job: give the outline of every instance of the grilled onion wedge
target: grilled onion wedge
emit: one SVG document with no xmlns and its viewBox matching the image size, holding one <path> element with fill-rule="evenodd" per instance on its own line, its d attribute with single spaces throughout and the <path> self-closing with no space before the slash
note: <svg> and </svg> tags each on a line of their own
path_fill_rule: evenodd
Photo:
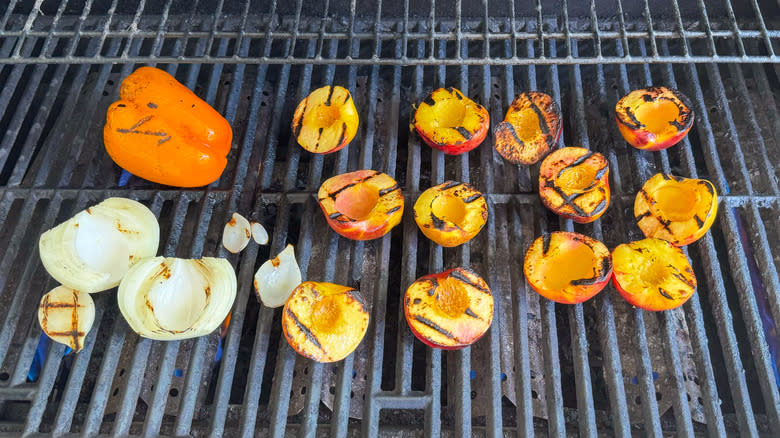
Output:
<svg viewBox="0 0 780 438">
<path fill-rule="evenodd" d="M 130 199 L 113 197 L 78 213 L 70 219 L 43 233 L 39 241 L 39 251 L 42 262 L 49 274 L 62 284 L 72 289 L 90 293 L 103 291 L 116 286 L 131 266 L 143 259 L 154 256 L 157 251 L 159 242 L 159 225 L 153 213 L 141 203 Z"/>
<path fill-rule="evenodd" d="M 54 341 L 68 346 L 78 353 L 83 347 L 85 338 L 92 326 L 95 318 L 95 304 L 88 293 L 74 290 L 65 286 L 58 286 L 43 296 L 39 304 L 38 315 L 39 324 L 44 332 Z"/>
<path fill-rule="evenodd" d="M 156 257 L 141 261 L 128 271 L 120 284 L 117 297 L 120 311 L 132 329 L 142 337 L 158 340 L 180 340 L 206 335 L 216 330 L 225 319 L 233 304 L 236 295 L 237 283 L 234 269 L 227 260 L 219 258 L 188 259 Z"/>
</svg>

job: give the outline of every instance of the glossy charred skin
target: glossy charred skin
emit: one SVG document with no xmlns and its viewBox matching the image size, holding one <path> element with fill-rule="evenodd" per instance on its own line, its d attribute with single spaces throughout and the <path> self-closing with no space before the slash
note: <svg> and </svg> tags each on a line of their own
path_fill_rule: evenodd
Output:
<svg viewBox="0 0 780 438">
<path fill-rule="evenodd" d="M 506 114 L 504 121 L 495 126 L 495 148 L 503 158 L 515 164 L 533 165 L 546 156 L 550 151 L 554 150 L 561 132 L 562 120 L 560 108 L 551 96 L 540 92 L 532 91 L 519 94 L 513 101 Z"/>
<path fill-rule="evenodd" d="M 687 97 L 677 90 L 664 87 L 652 87 L 632 91 L 616 103 L 616 119 L 619 130 L 626 141 L 633 146 L 639 149 L 653 151 L 665 149 L 676 144 L 683 139 L 693 125 L 694 115 L 691 104 Z"/>
<path fill-rule="evenodd" d="M 369 313 L 365 300 L 359 291 L 348 287 L 330 283 L 306 281 L 302 283 L 294 290 L 284 306 L 282 317 L 282 328 L 289 345 L 299 354 L 315 361 L 324 363 L 342 360 L 355 350 L 365 335 L 369 321 Z"/>
<path fill-rule="evenodd" d="M 477 235 L 484 226 L 488 216 L 487 204 L 483 195 L 469 184 L 451 181 L 447 181 L 441 184 L 425 190 L 419 197 L 414 206 L 414 215 L 416 223 L 425 236 L 441 246 L 452 247 L 465 243 Z"/>
<path fill-rule="evenodd" d="M 489 127 L 489 114 L 485 108 L 463 95 L 461 91 L 451 87 L 435 89 L 416 108 L 412 123 L 421 138 L 430 146 L 451 155 L 458 155 L 469 151 L 479 146 L 486 137 Z"/>
<path fill-rule="evenodd" d="M 300 102 L 294 113 L 292 124 L 292 132 L 299 144 L 308 151 L 313 153 L 326 154 L 338 151 L 344 147 L 353 139 L 357 132 L 359 123 L 359 116 L 350 93 L 347 89 L 339 86 L 325 86 L 311 92 L 307 97 Z"/>
<path fill-rule="evenodd" d="M 579 223 L 587 223 L 595 221 L 605 212 L 609 205 L 611 196 L 608 178 L 609 174 L 608 162 L 602 154 L 583 148 L 575 147 L 566 147 L 557 150 L 548 155 L 541 164 L 539 176 L 539 194 L 544 205 L 554 213 Z"/>
<path fill-rule="evenodd" d="M 613 277 L 614 285 L 626 301 L 635 306 L 645 310 L 658 311 L 673 309 L 682 305 L 693 295 L 697 286 L 697 281 L 688 259 L 681 249 L 664 240 L 652 238 L 620 245 L 614 249 L 612 257 L 614 266 Z"/>
<path fill-rule="evenodd" d="M 335 176 L 325 181 L 321 186 L 318 193 L 319 203 L 328 223 L 332 229 L 342 236 L 354 240 L 370 240 L 383 236 L 400 223 L 404 209 L 404 201 L 400 188 L 395 180 L 386 174 L 372 170 L 361 170 Z"/>
<path fill-rule="evenodd" d="M 717 212 L 717 193 L 712 183 L 702 179 L 691 179 L 659 173 L 649 179 L 635 197 L 634 212 L 639 227 L 646 237 L 654 237 L 666 240 L 677 246 L 687 245 L 701 238 L 710 228 L 714 222 Z"/>
<path fill-rule="evenodd" d="M 527 281 L 536 292 L 548 299 L 563 304 L 574 304 L 584 302 L 600 292 L 611 278 L 612 266 L 610 252 L 602 242 L 581 234 L 572 232 L 552 232 L 536 239 L 525 254 L 524 271 Z"/>
<path fill-rule="evenodd" d="M 460 349 L 472 344 L 485 334 L 492 322 L 494 302 L 490 289 L 484 280 L 470 269 L 458 267 L 444 272 L 423 276 L 410 285 L 405 294 L 404 301 L 405 316 L 411 330 L 420 341 L 429 346 L 449 350 Z"/>
</svg>

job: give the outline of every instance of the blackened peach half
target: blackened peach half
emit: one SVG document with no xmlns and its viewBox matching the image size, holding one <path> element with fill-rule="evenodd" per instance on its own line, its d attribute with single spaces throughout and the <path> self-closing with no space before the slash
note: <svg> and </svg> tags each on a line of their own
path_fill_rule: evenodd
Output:
<svg viewBox="0 0 780 438">
<path fill-rule="evenodd" d="M 318 362 L 335 362 L 343 359 L 355 350 L 365 335 L 369 321 L 369 312 L 365 300 L 359 291 L 348 287 L 330 283 L 306 281 L 302 283 L 294 290 L 284 306 L 282 317 L 282 326 L 284 335 L 291 347 L 301 355 Z"/>
<path fill-rule="evenodd" d="M 346 146 L 354 137 L 358 131 L 359 117 L 353 100 L 349 91 L 343 87 L 330 85 L 316 89 L 300 102 L 294 113 L 292 124 L 292 132 L 299 144 L 309 152 L 323 154 L 331 153 L 339 150 Z"/>
<path fill-rule="evenodd" d="M 489 115 L 486 109 L 464 95 L 461 91 L 451 87 L 435 89 L 420 103 L 415 112 L 412 123 L 421 138 L 430 146 L 451 155 L 458 155 L 469 151 L 479 146 L 486 137 L 489 127 Z"/>
<path fill-rule="evenodd" d="M 650 178 L 635 197 L 634 212 L 639 227 L 646 237 L 654 237 L 666 240 L 677 246 L 687 245 L 701 238 L 710 228 L 714 222 L 717 212 L 717 193 L 712 183 L 702 179 L 692 179 L 660 173 Z"/>
<path fill-rule="evenodd" d="M 555 148 L 561 131 L 562 121 L 560 108 L 551 96 L 541 92 L 532 91 L 519 94 L 512 102 L 503 121 L 495 127 L 495 148 L 503 158 L 515 164 L 533 165 Z"/>
<path fill-rule="evenodd" d="M 400 223 L 404 208 L 404 201 L 400 188 L 395 180 L 387 174 L 372 170 L 361 170 L 335 176 L 325 181 L 321 186 L 318 193 L 318 200 L 328 223 L 334 231 L 347 238 L 355 240 L 370 240 L 383 236 Z"/>
<path fill-rule="evenodd" d="M 538 293 L 548 299 L 563 304 L 572 304 L 584 302 L 600 292 L 608 282 L 612 273 L 612 263 L 609 250 L 602 242 L 582 234 L 571 232 L 552 232 L 536 239 L 526 253 L 524 264 L 524 272 L 529 285 Z"/>
<path fill-rule="evenodd" d="M 470 269 L 459 267 L 444 272 L 423 276 L 410 285 L 406 292 L 404 299 L 405 316 L 411 330 L 420 341 L 431 347 L 451 350 L 463 348 L 477 341 L 487 330 L 492 322 L 494 302 L 490 289 L 484 280 Z"/>
<path fill-rule="evenodd" d="M 642 240 L 620 245 L 616 247 L 612 254 L 613 264 L 614 285 L 626 301 L 635 306 L 649 311 L 659 311 L 671 309 L 681 306 L 692 296 L 696 289 L 697 281 L 688 259 L 681 249 L 664 240 L 653 238 L 647 238 Z"/>
<path fill-rule="evenodd" d="M 539 194 L 544 205 L 556 214 L 579 223 L 587 223 L 595 221 L 605 212 L 610 203 L 609 168 L 606 158 L 599 153 L 578 147 L 566 147 L 554 151 L 545 158 L 540 168 L 539 179 Z"/>
<path fill-rule="evenodd" d="M 419 197 L 414 206 L 414 215 L 416 223 L 425 236 L 441 246 L 452 247 L 465 243 L 477 235 L 485 225 L 488 216 L 487 203 L 482 193 L 477 190 L 469 184 L 452 181 L 448 181 L 425 190 Z"/>
<path fill-rule="evenodd" d="M 626 141 L 637 149 L 656 151 L 665 149 L 676 144 L 683 139 L 693 125 L 694 117 L 694 112 L 688 98 L 678 90 L 659 86 L 635 90 L 631 92 L 619 100 L 616 105 L 616 119 L 619 130 Z"/>
</svg>

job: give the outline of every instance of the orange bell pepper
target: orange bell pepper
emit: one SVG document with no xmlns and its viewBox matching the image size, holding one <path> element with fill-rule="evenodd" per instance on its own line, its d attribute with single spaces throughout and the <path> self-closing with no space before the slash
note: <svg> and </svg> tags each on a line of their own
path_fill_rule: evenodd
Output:
<svg viewBox="0 0 780 438">
<path fill-rule="evenodd" d="M 118 165 L 133 174 L 157 183 L 181 187 L 195 187 L 207 185 L 218 179 L 225 167 L 232 140 L 232 130 L 226 119 L 167 72 L 151 67 L 140 67 L 121 83 L 120 98 L 109 107 L 104 132 L 104 141 L 107 152 Z"/>
</svg>

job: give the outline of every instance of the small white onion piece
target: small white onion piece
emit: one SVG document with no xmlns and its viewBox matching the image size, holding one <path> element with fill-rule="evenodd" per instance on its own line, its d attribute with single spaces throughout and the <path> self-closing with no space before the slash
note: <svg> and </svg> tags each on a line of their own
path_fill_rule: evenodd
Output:
<svg viewBox="0 0 780 438">
<path fill-rule="evenodd" d="M 259 300 L 267 307 L 274 308 L 283 306 L 292 292 L 302 281 L 301 271 L 296 260 L 293 246 L 288 244 L 286 248 L 276 257 L 265 262 L 257 271 L 254 278 L 254 285 Z"/>
<path fill-rule="evenodd" d="M 95 318 L 95 304 L 88 293 L 74 290 L 66 286 L 58 286 L 43 296 L 40 302 L 38 310 L 38 320 L 42 329 L 53 341 L 67 345 L 76 352 L 80 351 L 84 345 L 84 339 L 91 328 Z"/>
<path fill-rule="evenodd" d="M 156 257 L 141 261 L 129 270 L 120 284 L 117 297 L 120 311 L 133 330 L 143 337 L 158 340 L 181 340 L 210 334 L 222 323 L 230 310 L 236 297 L 237 282 L 234 269 L 226 259 L 218 258 L 187 259 Z"/>
<path fill-rule="evenodd" d="M 222 243 L 225 248 L 232 253 L 239 253 L 248 245 L 251 235 L 250 225 L 247 219 L 238 213 L 233 213 L 231 220 L 225 225 L 222 239 Z"/>
<path fill-rule="evenodd" d="M 116 286 L 130 267 L 142 259 L 154 256 L 157 251 L 159 242 L 159 225 L 155 216 L 147 207 L 136 201 L 124 198 L 108 198 L 102 202 L 78 213 L 70 219 L 43 233 L 39 241 L 39 253 L 44 266 L 51 276 L 64 285 L 79 291 L 92 293 L 109 289 Z"/>
<path fill-rule="evenodd" d="M 251 222 L 250 226 L 251 228 L 251 233 L 253 238 L 255 242 L 261 245 L 265 245 L 269 242 L 269 237 L 267 232 L 261 224 L 257 222 Z"/>
</svg>

